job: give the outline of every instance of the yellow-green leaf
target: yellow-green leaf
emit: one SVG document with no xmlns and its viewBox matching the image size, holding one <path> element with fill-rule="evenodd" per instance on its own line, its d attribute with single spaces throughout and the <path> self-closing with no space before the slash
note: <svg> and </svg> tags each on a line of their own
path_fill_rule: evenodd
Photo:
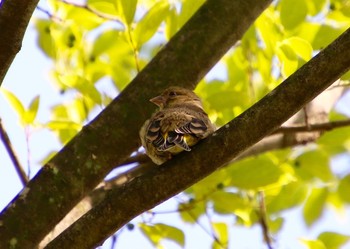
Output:
<svg viewBox="0 0 350 249">
<path fill-rule="evenodd" d="M 226 223 L 218 222 L 213 222 L 212 225 L 216 235 L 218 241 L 215 241 L 214 239 L 212 247 L 214 249 L 218 249 L 227 248 L 228 244 L 228 227 Z"/>
<path fill-rule="evenodd" d="M 333 175 L 330 169 L 330 165 L 329 155 L 322 151 L 318 150 L 309 151 L 304 153 L 296 159 L 296 164 L 295 171 L 298 176 L 305 180 L 308 180 L 316 177 L 326 182 L 333 179 Z"/>
<path fill-rule="evenodd" d="M 304 60 L 307 61 L 311 59 L 313 49 L 312 48 L 311 44 L 307 41 L 306 40 L 299 37 L 291 37 L 289 38 L 284 40 L 283 43 L 285 43 L 289 45 L 293 50 L 296 54 Z"/>
<path fill-rule="evenodd" d="M 117 0 L 87 0 L 87 5 L 91 8 L 101 13 L 113 16 L 118 16 L 118 12 L 116 8 L 115 1 Z"/>
<path fill-rule="evenodd" d="M 246 159 L 233 164 L 228 170 L 231 180 L 231 185 L 246 189 L 254 189 L 256 190 L 262 187 L 272 184 L 277 183 L 282 175 L 283 175 L 283 171 L 276 165 L 274 163 L 271 159 L 266 156 L 258 156 L 260 157 Z"/>
<path fill-rule="evenodd" d="M 338 194 L 341 199 L 345 202 L 350 203 L 350 175 L 348 175 L 343 178 L 343 179 L 340 180 L 338 188 Z"/>
<path fill-rule="evenodd" d="M 137 24 L 135 29 L 133 33 L 135 38 L 136 46 L 138 49 L 153 36 L 158 29 L 160 25 L 165 19 L 168 13 L 169 9 L 169 4 L 166 2 L 160 1 L 153 5 L 153 6 L 142 18 Z"/>
<path fill-rule="evenodd" d="M 19 99 L 10 91 L 3 88 L 0 88 L 0 90 L 10 104 L 11 106 L 17 114 L 21 120 L 22 124 L 24 120 L 23 120 L 25 113 L 25 109 L 23 105 Z"/>
<path fill-rule="evenodd" d="M 150 241 L 150 242 L 156 246 L 160 246 L 159 245 L 163 239 L 168 239 L 173 241 L 182 247 L 184 246 L 185 240 L 185 236 L 182 230 L 178 229 L 178 228 L 161 223 L 150 225 L 144 223 L 140 223 L 139 225 L 141 230 L 144 234 Z"/>
<path fill-rule="evenodd" d="M 318 240 L 323 242 L 323 243 L 327 249 L 338 249 L 344 244 L 349 241 L 350 237 L 349 235 L 346 235 L 333 232 L 323 232 L 318 236 Z"/>
<path fill-rule="evenodd" d="M 307 246 L 308 249 L 329 249 L 321 242 L 323 241 L 317 240 L 311 240 L 301 239 L 301 242 L 306 246 Z"/>
<path fill-rule="evenodd" d="M 325 203 L 328 195 L 328 189 L 326 188 L 314 188 L 311 193 L 306 202 L 303 209 L 303 214 L 305 222 L 308 226 L 311 226 L 316 220 L 320 218 L 323 212 Z"/>
<path fill-rule="evenodd" d="M 281 22 L 286 29 L 293 29 L 295 28 L 304 21 L 307 15 L 307 6 L 305 1 L 303 0 L 284 0 L 280 1 L 280 14 Z"/>
<path fill-rule="evenodd" d="M 235 193 L 231 193 L 222 191 L 218 191 L 214 193 L 210 196 L 210 197 L 213 202 L 214 208 L 215 211 L 219 213 L 228 214 L 233 213 L 238 210 L 243 210 L 248 209 L 250 208 L 248 200 L 245 199 L 241 196 Z"/>
<path fill-rule="evenodd" d="M 36 117 L 39 105 L 40 100 L 40 96 L 36 96 L 31 102 L 28 109 L 26 111 L 24 115 L 24 122 L 27 124 L 32 124 Z"/>
<path fill-rule="evenodd" d="M 137 4 L 137 0 L 117 0 L 113 2 L 116 4 L 116 8 L 119 12 L 119 14 L 123 19 L 125 23 L 129 26 L 132 22 L 134 18 L 135 13 Z"/>
</svg>

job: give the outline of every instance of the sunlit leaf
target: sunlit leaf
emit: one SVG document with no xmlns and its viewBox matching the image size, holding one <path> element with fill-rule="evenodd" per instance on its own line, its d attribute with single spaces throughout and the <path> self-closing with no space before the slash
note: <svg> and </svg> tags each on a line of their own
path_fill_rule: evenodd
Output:
<svg viewBox="0 0 350 249">
<path fill-rule="evenodd" d="M 308 180 L 316 177 L 324 181 L 329 181 L 334 177 L 330 169 L 330 165 L 329 155 L 322 151 L 318 150 L 309 151 L 304 153 L 296 159 L 295 170 L 296 174 L 305 180 Z"/>
<path fill-rule="evenodd" d="M 110 15 L 115 17 L 118 16 L 118 12 L 116 8 L 115 1 L 117 0 L 87 0 L 87 5 L 91 8 L 95 10 L 104 14 Z"/>
<path fill-rule="evenodd" d="M 116 9 L 118 10 L 125 21 L 127 25 L 130 25 L 132 22 L 134 18 L 135 13 L 137 4 L 137 0 L 117 0 L 113 2 L 116 4 Z"/>
<path fill-rule="evenodd" d="M 53 26 L 52 20 L 42 19 L 36 19 L 35 22 L 35 26 L 38 32 L 38 41 L 37 41 L 39 46 L 46 55 L 51 58 L 54 59 L 56 58 L 56 52 L 57 48 L 56 47 L 55 42 L 51 34 L 52 24 Z"/>
<path fill-rule="evenodd" d="M 328 249 L 323 243 L 322 241 L 318 240 L 311 240 L 301 239 L 300 241 L 306 246 L 307 246 L 308 249 Z"/>
<path fill-rule="evenodd" d="M 307 192 L 307 188 L 303 183 L 299 182 L 292 182 L 288 184 L 283 186 L 282 186 L 280 191 L 275 195 L 277 196 L 269 196 L 268 194 L 269 192 L 266 193 L 267 210 L 271 213 L 279 212 L 283 210 L 292 208 L 302 203 L 304 200 L 306 196 Z"/>
<path fill-rule="evenodd" d="M 149 225 L 148 225 L 144 223 L 140 223 L 139 225 L 141 230 L 148 239 L 156 246 L 160 244 L 163 239 L 168 239 L 173 241 L 177 243 L 178 245 L 183 247 L 185 242 L 185 236 L 182 230 L 179 229 L 175 227 L 160 223 Z"/>
<path fill-rule="evenodd" d="M 326 188 L 314 188 L 311 193 L 310 195 L 307 199 L 303 209 L 303 214 L 305 222 L 308 226 L 311 226 L 314 222 L 320 218 L 323 212 L 325 203 L 328 195 L 328 189 Z"/>
<path fill-rule="evenodd" d="M 226 223 L 218 222 L 213 222 L 212 225 L 216 235 L 218 241 L 214 240 L 213 243 L 212 248 L 214 249 L 218 249 L 227 248 L 229 236 L 228 235 L 228 227 Z"/>
<path fill-rule="evenodd" d="M 142 18 L 137 24 L 135 29 L 133 33 L 134 33 L 136 45 L 139 48 L 153 36 L 158 29 L 160 25 L 165 19 L 168 13 L 169 9 L 169 4 L 166 2 L 161 1 L 157 3 L 142 17 Z"/>
<path fill-rule="evenodd" d="M 23 123 L 25 123 L 23 119 L 25 114 L 25 109 L 23 105 L 19 99 L 10 91 L 3 88 L 0 88 L 0 90 L 10 104 L 11 106 L 17 114 Z"/>
<path fill-rule="evenodd" d="M 230 176 L 232 185 L 235 186 L 246 189 L 258 189 L 264 187 L 268 185 L 277 183 L 279 179 L 283 174 L 283 171 L 271 160 L 266 156 L 260 156 L 256 158 L 249 158 L 235 163 L 230 167 L 228 172 Z"/>
<path fill-rule="evenodd" d="M 281 22 L 286 29 L 293 29 L 295 28 L 304 21 L 307 15 L 307 6 L 305 1 L 303 0 L 281 0 L 280 3 L 280 14 Z"/>
<path fill-rule="evenodd" d="M 303 39 L 298 37 L 291 37 L 283 41 L 283 43 L 288 44 L 293 50 L 296 54 L 304 60 L 307 61 L 310 59 L 311 59 L 313 49 L 310 43 Z"/>
<path fill-rule="evenodd" d="M 318 236 L 318 240 L 323 242 L 323 243 L 327 249 L 339 249 L 339 248 L 350 240 L 350 236 L 338 233 L 332 232 L 323 232 Z"/>
<path fill-rule="evenodd" d="M 38 95 L 32 100 L 28 108 L 25 113 L 24 118 L 24 122 L 25 120 L 26 124 L 32 124 L 36 117 L 39 106 L 40 98 L 40 96 Z"/>
<path fill-rule="evenodd" d="M 350 203 L 350 175 L 348 175 L 346 176 L 340 180 L 338 188 L 338 194 L 339 196 L 344 202 L 349 203 Z"/>
<path fill-rule="evenodd" d="M 205 203 L 197 203 L 195 202 L 197 201 L 193 200 L 189 203 L 183 203 L 179 204 L 178 209 L 180 213 L 180 218 L 181 216 L 182 220 L 188 223 L 195 224 L 199 218 L 200 216 L 204 214 L 206 210 Z"/>
<path fill-rule="evenodd" d="M 243 210 L 251 208 L 248 201 L 241 196 L 235 193 L 231 193 L 222 191 L 217 191 L 210 196 L 210 198 L 213 202 L 214 208 L 215 211 L 219 213 L 228 214 L 233 213 L 238 210 Z"/>
</svg>

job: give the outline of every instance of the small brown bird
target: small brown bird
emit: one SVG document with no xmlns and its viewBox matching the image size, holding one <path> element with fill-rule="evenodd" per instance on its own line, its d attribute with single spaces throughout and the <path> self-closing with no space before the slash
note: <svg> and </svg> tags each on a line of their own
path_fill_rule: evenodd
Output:
<svg viewBox="0 0 350 249">
<path fill-rule="evenodd" d="M 210 134 L 215 131 L 215 127 L 211 122 L 203 109 L 201 101 L 195 93 L 187 89 L 176 87 L 170 87 L 157 97 L 150 99 L 150 101 L 158 106 L 159 110 L 152 115 L 150 119 L 145 122 L 140 131 L 140 136 L 142 144 L 146 151 L 147 155 L 151 158 L 153 162 L 159 165 L 170 159 L 174 155 L 182 151 L 191 151 L 190 147 L 194 145 L 200 140 L 205 138 Z"/>
</svg>

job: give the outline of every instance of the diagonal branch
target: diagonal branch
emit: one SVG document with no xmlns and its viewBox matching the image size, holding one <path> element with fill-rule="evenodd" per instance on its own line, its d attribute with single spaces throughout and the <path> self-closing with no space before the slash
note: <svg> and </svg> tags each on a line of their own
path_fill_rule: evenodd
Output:
<svg viewBox="0 0 350 249">
<path fill-rule="evenodd" d="M 2 121 L 0 117 L 0 139 L 3 143 L 12 162 L 19 177 L 21 181 L 23 186 L 26 186 L 29 180 L 22 166 L 19 161 L 17 156 L 14 150 L 11 142 L 6 131 L 5 130 L 2 124 Z"/>
<path fill-rule="evenodd" d="M 213 172 L 267 135 L 270 134 L 295 113 L 329 86 L 350 68 L 350 28 L 341 35 L 341 36 L 302 67 L 270 93 L 246 111 L 193 148 L 192 153 L 181 153 L 161 166 L 154 168 L 121 187 L 112 189 L 104 200 L 77 221 L 49 244 L 46 248 L 91 248 L 98 245 L 133 218 L 170 198 Z"/>
<path fill-rule="evenodd" d="M 16 55 L 21 49 L 23 37 L 28 24 L 32 14 L 39 0 L 2 0 L 0 8 L 0 28 L 1 32 L 0 39 L 0 87 L 10 66 Z"/>
<path fill-rule="evenodd" d="M 0 248 L 8 248 L 13 238 L 16 238 L 16 247 L 21 248 L 34 248 L 52 228 L 88 193 L 100 182 L 114 166 L 123 162 L 139 146 L 138 129 L 154 110 L 154 106 L 146 101 L 171 85 L 181 86 L 193 89 L 198 82 L 233 45 L 238 41 L 253 22 L 273 0 L 208 0 L 203 5 L 170 41 L 109 106 L 78 134 L 55 156 L 47 163 L 29 183 L 27 187 L 10 203 L 0 215 Z"/>
</svg>

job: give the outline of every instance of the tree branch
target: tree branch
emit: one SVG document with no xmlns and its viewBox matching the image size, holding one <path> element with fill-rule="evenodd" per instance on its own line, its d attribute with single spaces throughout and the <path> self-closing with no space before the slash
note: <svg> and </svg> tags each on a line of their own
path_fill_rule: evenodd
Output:
<svg viewBox="0 0 350 249">
<path fill-rule="evenodd" d="M 350 68 L 350 28 L 341 35 L 341 36 L 302 67 L 270 93 L 246 111 L 193 148 L 192 153 L 181 153 L 161 166 L 154 168 L 121 187 L 113 189 L 108 193 L 107 197 L 50 243 L 46 248 L 91 248 L 101 244 L 107 238 L 133 218 L 172 197 L 213 172 L 267 135 L 271 133 L 289 118 L 329 86 Z"/>
<path fill-rule="evenodd" d="M 198 82 L 221 57 L 240 39 L 251 24 L 271 2 L 271 0 L 208 0 L 203 5 L 171 40 L 119 95 L 115 100 L 75 137 L 55 156 L 47 163 L 29 183 L 25 189 L 7 206 L 0 216 L 0 248 L 9 248 L 12 238 L 16 238 L 18 248 L 34 248 L 52 228 L 88 193 L 98 185 L 111 169 L 125 160 L 139 145 L 138 131 L 142 124 L 154 112 L 154 107 L 148 100 L 171 85 L 186 87 L 190 89 L 194 88 Z"/>
<path fill-rule="evenodd" d="M 18 175 L 21 181 L 23 186 L 26 186 L 29 181 L 28 177 L 25 172 L 22 166 L 19 161 L 17 156 L 14 150 L 10 140 L 7 133 L 3 127 L 1 117 L 0 119 L 0 139 L 3 143 L 5 148 L 6 149 Z"/>
<path fill-rule="evenodd" d="M 3 0 L 2 5 L 0 9 L 0 26 L 1 30 L 0 41 L 0 87 L 10 66 L 16 55 L 21 49 L 23 37 L 28 24 L 32 14 L 39 0 Z"/>
<path fill-rule="evenodd" d="M 277 129 L 273 132 L 273 134 L 282 133 L 293 133 L 302 132 L 327 131 L 337 128 L 349 126 L 350 124 L 350 118 L 346 120 L 335 121 L 316 124 L 311 124 L 303 126 L 297 126 L 291 127 L 283 126 Z"/>
</svg>

